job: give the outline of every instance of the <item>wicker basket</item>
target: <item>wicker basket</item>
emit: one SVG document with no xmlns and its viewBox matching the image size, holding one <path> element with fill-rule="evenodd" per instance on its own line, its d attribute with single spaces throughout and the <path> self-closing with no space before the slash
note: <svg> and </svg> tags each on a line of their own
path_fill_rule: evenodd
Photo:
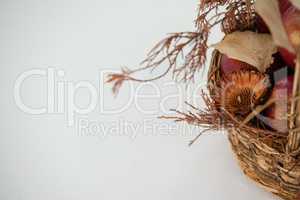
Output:
<svg viewBox="0 0 300 200">
<path fill-rule="evenodd" d="M 286 152 L 280 152 L 275 148 L 258 139 L 253 134 L 249 134 L 248 132 L 241 129 L 230 129 L 228 133 L 229 140 L 241 168 L 245 174 L 265 189 L 287 200 L 294 200 L 299 192 L 300 190 L 300 167 L 298 163 L 300 159 L 298 156 L 300 151 L 299 141 L 297 133 L 290 134 L 284 148 Z M 216 51 L 214 51 L 209 72 L 209 86 L 210 95 L 214 95 L 214 88 L 218 85 L 220 78 L 220 69 L 219 67 L 221 55 Z M 261 129 L 257 129 L 258 133 Z"/>
<path fill-rule="evenodd" d="M 199 13 L 196 20 L 196 32 L 181 32 L 173 34 L 160 42 L 151 50 L 146 60 L 143 63 L 147 66 L 134 70 L 127 70 L 123 69 L 122 73 L 110 74 L 107 82 L 113 83 L 113 90 L 116 94 L 123 82 L 128 81 L 144 82 L 156 80 L 166 75 L 169 71 L 173 71 L 173 76 L 187 82 L 193 80 L 194 76 L 199 69 L 204 66 L 208 47 L 208 39 L 211 33 L 212 28 L 220 25 L 221 31 L 225 34 L 229 34 L 235 31 L 246 31 L 244 30 L 258 31 L 256 26 L 258 22 L 254 4 L 256 0 L 200 0 Z M 300 118 L 296 122 L 296 126 L 290 126 L 295 130 L 290 132 L 288 137 L 267 139 L 262 139 L 256 135 L 264 135 L 266 130 L 259 129 L 254 127 L 243 128 L 238 125 L 229 127 L 236 127 L 229 130 L 228 136 L 234 152 L 244 173 L 267 190 L 287 200 L 294 200 L 300 191 Z M 224 119 L 223 115 L 214 116 L 213 114 L 218 112 L 208 113 L 210 107 L 214 109 L 218 106 L 209 106 L 205 111 L 194 115 L 177 112 L 181 117 L 162 117 L 162 118 L 175 120 L 180 122 L 184 121 L 190 124 L 204 125 L 207 129 L 217 130 Z M 220 68 L 221 54 L 214 50 L 208 75 L 208 87 L 211 97 L 218 96 L 217 88 L 220 88 L 221 78 Z M 145 80 L 134 77 L 134 73 L 151 69 L 153 70 L 166 61 L 168 65 L 167 70 L 161 75 Z M 299 78 L 300 67 L 300 63 L 298 58 L 294 81 L 293 97 L 300 96 Z M 187 45 L 189 50 L 186 56 L 183 65 L 178 66 L 177 60 L 183 53 Z M 291 116 L 295 116 L 294 113 L 300 113 L 300 104 L 294 101 L 291 107 L 294 112 Z M 300 54 L 296 57 L 300 58 Z M 195 117 L 197 121 L 193 121 Z"/>
</svg>

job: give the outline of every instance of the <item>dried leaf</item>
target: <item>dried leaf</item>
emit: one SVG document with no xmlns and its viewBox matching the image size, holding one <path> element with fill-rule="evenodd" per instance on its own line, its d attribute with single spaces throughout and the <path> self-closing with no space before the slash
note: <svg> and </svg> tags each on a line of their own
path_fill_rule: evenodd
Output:
<svg viewBox="0 0 300 200">
<path fill-rule="evenodd" d="M 290 1 L 296 8 L 300 9 L 300 0 L 290 0 Z"/>
<path fill-rule="evenodd" d="M 272 55 L 277 52 L 277 48 L 275 44 L 272 39 L 271 35 L 267 34 L 259 34 L 254 32 L 248 31 L 243 32 L 235 32 L 231 34 L 225 36 L 225 38 L 219 43 L 213 46 L 222 53 L 227 55 L 228 57 L 242 61 L 247 63 L 255 67 L 260 71 L 263 72 L 273 63 L 273 59 Z"/>
<path fill-rule="evenodd" d="M 263 19 L 268 26 L 273 37 L 275 44 L 276 44 L 281 47 L 288 49 L 290 52 L 294 52 L 294 50 L 290 43 L 286 32 L 284 28 L 279 8 L 278 1 L 276 0 L 257 0 L 255 4 L 255 7 L 256 11 Z M 296 1 L 299 2 L 299 0 Z"/>
</svg>

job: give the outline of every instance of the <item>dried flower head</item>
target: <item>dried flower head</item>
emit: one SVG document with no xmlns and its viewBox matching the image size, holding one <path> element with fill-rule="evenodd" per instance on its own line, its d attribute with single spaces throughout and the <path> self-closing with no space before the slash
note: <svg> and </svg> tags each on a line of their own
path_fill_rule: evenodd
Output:
<svg viewBox="0 0 300 200">
<path fill-rule="evenodd" d="M 243 71 L 234 72 L 230 74 L 223 78 L 221 82 L 221 86 L 218 95 L 217 100 L 220 106 L 226 109 L 227 111 L 236 116 L 245 116 L 251 112 L 255 107 L 257 105 L 263 103 L 265 97 L 269 90 L 270 85 L 270 81 L 268 76 L 256 71 L 243 70 Z"/>
</svg>

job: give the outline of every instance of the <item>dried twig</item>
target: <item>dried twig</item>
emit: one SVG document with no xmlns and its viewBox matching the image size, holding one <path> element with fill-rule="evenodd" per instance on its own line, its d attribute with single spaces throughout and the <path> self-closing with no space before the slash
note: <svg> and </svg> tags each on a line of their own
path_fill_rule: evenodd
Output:
<svg viewBox="0 0 300 200">
<path fill-rule="evenodd" d="M 205 129 L 197 137 L 191 141 L 191 144 L 195 143 L 195 142 L 203 133 L 208 131 L 229 130 L 233 128 L 237 130 L 242 129 L 240 130 L 246 131 L 251 134 L 259 140 L 270 140 L 271 137 L 276 143 L 276 139 L 282 140 L 287 137 L 281 134 L 277 134 L 272 131 L 267 130 L 263 129 L 259 129 L 258 127 L 252 126 L 248 122 L 244 123 L 240 120 L 224 109 L 221 108 L 218 102 L 211 98 L 205 93 L 202 90 L 202 97 L 204 101 L 205 105 L 205 109 L 200 109 L 186 102 L 191 110 L 186 112 L 175 110 L 170 110 L 175 112 L 176 116 L 163 116 L 159 118 L 164 119 L 168 119 L 173 120 L 176 122 L 184 122 L 190 125 L 199 126 Z"/>
<path fill-rule="evenodd" d="M 208 46 L 208 38 L 212 28 L 222 23 L 224 33 L 234 30 L 242 30 L 250 27 L 252 23 L 249 16 L 252 15 L 252 11 L 247 7 L 252 6 L 252 0 L 201 0 L 199 6 L 199 11 L 195 22 L 196 30 L 191 32 L 182 32 L 170 34 L 169 36 L 158 43 L 150 52 L 145 60 L 141 63 L 142 67 L 134 70 L 124 69 L 119 73 L 109 74 L 107 82 L 113 84 L 113 92 L 117 93 L 124 82 L 126 81 L 145 82 L 157 80 L 165 76 L 169 73 L 172 73 L 174 79 L 188 83 L 194 80 L 194 77 L 197 73 L 204 65 L 206 61 L 206 57 Z M 148 79 L 142 79 L 136 78 L 137 73 L 146 70 L 152 71 L 161 66 L 166 66 L 166 69 L 160 74 Z M 243 23 L 243 27 L 239 26 Z"/>
</svg>

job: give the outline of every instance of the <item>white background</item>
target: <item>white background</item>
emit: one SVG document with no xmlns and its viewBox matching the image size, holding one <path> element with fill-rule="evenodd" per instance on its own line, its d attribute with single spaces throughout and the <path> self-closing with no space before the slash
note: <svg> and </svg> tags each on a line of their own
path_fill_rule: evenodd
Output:
<svg viewBox="0 0 300 200">
<path fill-rule="evenodd" d="M 68 126 L 67 111 L 63 113 L 47 113 L 39 115 L 31 115 L 22 111 L 14 102 L 14 84 L 19 75 L 26 71 L 33 69 L 45 70 L 50 67 L 56 70 L 64 70 L 65 76 L 58 80 L 64 83 L 69 82 L 88 81 L 97 87 L 107 109 L 115 108 L 122 105 L 131 95 L 127 86 L 123 88 L 118 98 L 114 99 L 110 91 L 110 86 L 105 87 L 104 91 L 99 88 L 99 75 L 102 69 L 118 69 L 122 66 L 137 66 L 151 47 L 167 33 L 192 30 L 198 1 L 194 0 L 117 0 L 113 1 L 95 0 L 1 0 L 0 5 L 0 71 L 1 96 L 0 103 L 1 108 L 0 165 L 0 200 L 115 200 L 119 199 L 132 200 L 180 200 L 184 199 L 195 200 L 249 200 L 258 199 L 267 200 L 276 198 L 259 188 L 245 177 L 238 168 L 225 135 L 221 133 L 212 133 L 202 136 L 198 142 L 190 148 L 187 144 L 196 135 L 183 135 L 179 133 L 167 135 L 158 131 L 154 134 L 137 131 L 134 139 L 126 135 L 109 135 L 102 137 L 98 135 L 86 135 L 79 133 L 76 125 Z M 140 103 L 145 108 L 157 109 L 151 115 L 141 112 L 133 103 L 125 111 L 114 114 L 104 114 L 100 112 L 100 100 L 95 110 L 86 115 L 77 115 L 76 119 L 82 118 L 89 121 L 95 121 L 109 129 L 119 119 L 140 125 L 146 119 L 154 119 L 153 124 L 175 125 L 173 123 L 155 119 L 162 111 L 157 107 L 159 99 Z M 47 102 L 47 86 L 45 77 L 32 77 L 22 84 L 21 92 L 24 103 L 38 107 L 45 106 Z M 88 102 L 87 92 L 81 89 L 76 96 L 76 102 L 84 107 Z M 163 89 L 162 83 L 170 79 L 155 82 L 162 90 L 160 95 L 165 95 L 175 89 Z M 171 101 L 166 104 L 166 108 L 171 108 L 177 104 Z M 152 91 L 151 87 L 142 90 L 147 93 Z M 205 84 L 205 78 L 195 84 Z"/>
</svg>

